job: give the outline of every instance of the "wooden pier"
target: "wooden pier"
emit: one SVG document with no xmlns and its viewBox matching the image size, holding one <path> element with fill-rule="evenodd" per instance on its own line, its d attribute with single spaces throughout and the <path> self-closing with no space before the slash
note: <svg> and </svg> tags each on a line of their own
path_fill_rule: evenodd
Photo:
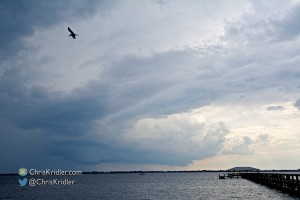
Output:
<svg viewBox="0 0 300 200">
<path fill-rule="evenodd" d="M 258 183 L 281 191 L 297 197 L 300 197 L 300 174 L 287 174 L 267 173 L 240 173 L 240 174 L 242 178 L 247 179 L 256 183 Z"/>
<path fill-rule="evenodd" d="M 224 179 L 229 178 L 233 179 L 231 178 L 240 178 L 241 176 L 241 174 L 239 173 L 227 173 L 229 174 L 220 175 L 219 173 L 219 179 Z"/>
</svg>

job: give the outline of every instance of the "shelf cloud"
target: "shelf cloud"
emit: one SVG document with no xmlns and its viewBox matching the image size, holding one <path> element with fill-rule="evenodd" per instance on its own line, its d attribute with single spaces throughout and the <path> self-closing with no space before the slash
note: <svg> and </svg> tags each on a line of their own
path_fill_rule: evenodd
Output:
<svg viewBox="0 0 300 200">
<path fill-rule="evenodd" d="M 50 167 L 57 163 L 62 167 L 76 166 L 85 169 L 109 163 L 150 164 L 186 167 L 205 159 L 220 156 L 258 156 L 271 149 L 281 152 L 286 147 L 278 145 L 281 140 L 292 138 L 291 145 L 299 138 L 297 121 L 300 116 L 299 76 L 300 29 L 297 25 L 300 13 L 300 3 L 275 1 L 271 5 L 262 2 L 229 0 L 216 2 L 196 1 L 146 1 L 94 1 L 90 3 L 74 1 L 62 3 L 58 1 L 44 2 L 28 1 L 18 4 L 8 1 L 1 1 L 1 30 L 5 30 L 0 40 L 2 45 L 0 52 L 0 118 L 1 146 L 5 149 L 0 154 L 5 161 L 0 171 L 9 171 L 26 163 L 31 166 Z M 73 27 L 80 36 L 75 40 L 68 37 L 67 26 Z M 295 147 L 294 151 L 299 155 L 300 151 Z"/>
</svg>

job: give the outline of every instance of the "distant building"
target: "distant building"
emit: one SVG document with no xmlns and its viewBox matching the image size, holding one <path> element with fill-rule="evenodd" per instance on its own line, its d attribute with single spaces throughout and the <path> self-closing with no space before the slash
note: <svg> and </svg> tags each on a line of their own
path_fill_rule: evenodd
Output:
<svg viewBox="0 0 300 200">
<path fill-rule="evenodd" d="M 233 167 L 235 168 L 231 168 L 226 171 L 235 172 L 257 172 L 261 170 L 256 168 L 250 167 Z"/>
</svg>

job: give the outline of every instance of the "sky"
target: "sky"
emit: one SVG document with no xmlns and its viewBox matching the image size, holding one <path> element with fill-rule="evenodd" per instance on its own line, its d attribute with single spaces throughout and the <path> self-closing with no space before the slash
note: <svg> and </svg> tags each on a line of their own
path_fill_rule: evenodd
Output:
<svg viewBox="0 0 300 200">
<path fill-rule="evenodd" d="M 0 45 L 0 156 L 1 162 L 0 173 L 16 172 L 20 167 L 43 169 L 57 169 L 110 171 L 115 170 L 178 170 L 227 169 L 237 166 L 249 166 L 261 169 L 300 169 L 300 38 L 300 2 L 295 0 L 242 0 L 192 0 L 188 1 L 180 0 L 96 0 L 92 1 L 0 0 Z M 68 35 L 67 26 L 79 35 L 75 40 Z"/>
</svg>

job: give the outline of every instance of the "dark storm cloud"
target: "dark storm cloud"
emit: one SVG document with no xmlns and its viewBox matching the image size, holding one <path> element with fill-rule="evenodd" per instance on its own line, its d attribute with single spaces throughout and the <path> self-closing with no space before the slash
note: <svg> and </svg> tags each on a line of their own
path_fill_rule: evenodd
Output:
<svg viewBox="0 0 300 200">
<path fill-rule="evenodd" d="M 197 52 L 185 51 L 171 51 L 157 54 L 150 57 L 143 58 L 135 57 L 126 57 L 105 71 L 102 75 L 103 79 L 99 80 L 99 84 L 105 83 L 110 92 L 109 93 L 112 97 L 117 96 L 112 100 L 114 104 L 122 104 L 126 107 L 133 106 L 137 113 L 133 113 L 137 115 L 140 113 L 146 113 L 150 116 L 157 116 L 169 114 L 176 112 L 181 112 L 198 106 L 205 105 L 217 96 L 218 89 L 212 87 L 208 90 L 205 86 L 200 84 L 196 85 L 189 85 L 198 79 L 206 79 L 212 76 L 213 66 L 204 70 L 200 74 L 196 67 L 206 67 L 205 58 L 203 63 L 197 63 Z M 189 67 L 185 67 L 186 62 L 190 62 Z M 196 78 L 195 79 L 195 74 L 199 74 Z M 142 103 L 140 108 L 138 104 Z"/>
<path fill-rule="evenodd" d="M 155 164 L 178 165 L 184 166 L 192 162 L 192 160 L 204 158 L 216 155 L 221 148 L 224 141 L 224 137 L 228 132 L 223 123 L 221 123 L 210 125 L 203 124 L 198 127 L 200 129 L 192 129 L 196 127 L 187 127 L 188 123 L 183 126 L 178 126 L 172 130 L 169 130 L 168 135 L 164 139 L 160 138 L 149 138 L 146 140 L 135 139 L 133 138 L 129 141 L 121 135 L 123 142 L 122 144 L 110 142 L 108 145 L 105 141 L 97 141 L 85 140 L 87 139 L 65 141 L 65 140 L 55 142 L 56 149 L 51 149 L 50 154 L 56 156 L 62 156 L 77 163 L 84 164 L 95 164 L 109 162 L 121 162 L 136 163 Z M 201 142 L 194 142 L 189 135 L 203 137 Z M 192 133 L 185 130 L 185 128 L 189 128 Z M 182 129 L 180 134 L 178 134 L 178 129 Z M 182 141 L 183 136 L 186 140 Z"/>
<path fill-rule="evenodd" d="M 19 128 L 36 130 L 34 129 L 41 129 L 52 134 L 75 135 L 81 132 L 91 124 L 88 123 L 95 119 L 99 118 L 107 113 L 109 109 L 109 102 L 100 94 L 87 94 L 83 95 L 76 91 L 69 95 L 55 91 L 50 91 L 45 88 L 34 86 L 30 88 L 20 87 L 17 90 L 17 85 L 14 85 L 16 91 L 12 93 L 9 91 L 2 90 L 1 109 L 5 112 L 1 112 L 0 116 L 8 118 L 16 123 Z"/>
<path fill-rule="evenodd" d="M 24 87 L 20 84 L 15 83 L 13 88 L 2 88 L 2 95 L 0 107 L 2 111 L 1 116 L 15 125 L 17 129 L 21 129 L 25 131 L 40 131 L 48 140 L 44 150 L 51 156 L 63 157 L 68 160 L 83 164 L 92 164 L 108 162 L 154 163 L 158 164 L 185 165 L 196 159 L 214 155 L 219 151 L 224 138 L 223 132 L 228 132 L 224 126 L 217 126 L 208 130 L 203 129 L 204 139 L 201 144 L 194 143 L 189 135 L 192 131 L 196 133 L 201 130 L 193 126 L 190 131 L 184 130 L 191 127 L 177 127 L 187 134 L 184 145 L 181 138 L 170 135 L 168 140 L 173 141 L 166 149 L 153 148 L 154 143 L 166 146 L 163 141 L 152 141 L 144 146 L 137 148 L 140 141 L 125 139 L 125 131 L 141 118 L 162 116 L 177 112 L 181 112 L 206 104 L 216 97 L 217 89 L 213 87 L 208 90 L 202 84 L 193 86 L 187 85 L 182 88 L 182 84 L 186 82 L 185 76 L 193 77 L 194 71 L 183 67 L 186 62 L 195 59 L 195 55 L 182 51 L 172 51 L 146 58 L 132 57 L 127 57 L 109 67 L 104 71 L 99 79 L 91 81 L 84 86 L 67 93 L 50 90 L 41 86 Z M 179 145 L 186 147 L 193 145 L 193 150 L 186 152 L 176 150 Z M 205 79 L 211 76 L 211 72 L 201 72 L 200 78 Z M 200 63 L 195 62 L 195 67 Z M 158 65 L 161 70 L 157 71 Z M 182 76 L 175 81 L 178 76 Z"/>
<path fill-rule="evenodd" d="M 95 12 L 96 4 L 101 3 L 103 7 L 107 8 L 110 3 L 104 0 L 100 1 L 93 0 L 86 3 L 74 0 L 68 1 L 52 0 L 54 1 L 40 0 L 41 1 L 33 0 L 28 0 L 24 1 L 20 0 L 0 0 L 0 19 L 1 17 L 0 26 L 1 34 L 0 41 L 1 45 L 0 54 L 0 59 L 6 59 L 14 54 L 23 48 L 22 43 L 22 39 L 34 33 L 35 29 L 39 28 L 48 27 L 52 25 L 65 22 L 65 20 L 72 21 L 72 23 L 76 23 L 75 21 L 83 17 L 91 16 Z"/>
<path fill-rule="evenodd" d="M 1 63 L 0 76 L 0 127 L 5 133 L 0 144 L 9 150 L 9 143 L 15 150 L 23 153 L 10 153 L 14 158 L 23 162 L 34 163 L 33 158 L 27 158 L 25 154 L 32 154 L 37 160 L 43 156 L 60 159 L 84 165 L 117 162 L 180 165 L 184 166 L 195 160 L 213 156 L 219 153 L 248 155 L 254 152 L 252 148 L 254 141 L 249 137 L 225 139 L 230 132 L 222 122 L 195 122 L 191 118 L 178 120 L 169 116 L 175 113 L 182 114 L 211 103 L 228 95 L 245 94 L 245 99 L 252 94 L 265 97 L 261 90 L 271 88 L 288 88 L 298 84 L 299 73 L 294 66 L 298 66 L 299 60 L 295 55 L 299 52 L 296 45 L 291 47 L 274 42 L 276 38 L 283 39 L 288 26 L 283 24 L 295 21 L 298 15 L 298 7 L 281 19 L 271 20 L 270 18 L 258 20 L 252 23 L 252 17 L 228 22 L 223 39 L 225 45 L 202 47 L 203 51 L 187 47 L 180 51 L 171 45 L 150 53 L 145 56 L 130 50 L 146 46 L 152 42 L 153 35 L 141 31 L 148 24 L 152 24 L 151 29 L 160 25 L 158 20 L 145 25 L 142 17 L 134 23 L 141 25 L 134 28 L 120 19 L 130 13 L 127 9 L 115 18 L 106 19 L 108 31 L 104 30 L 105 39 L 92 28 L 88 27 L 86 31 L 95 34 L 89 42 L 88 37 L 81 43 L 71 43 L 77 45 L 73 56 L 55 54 L 54 58 L 49 58 L 48 53 L 51 49 L 40 47 L 45 53 L 46 60 L 31 55 L 31 51 L 13 60 L 8 60 L 9 56 L 22 48 L 21 38 L 31 35 L 37 27 L 47 28 L 52 25 L 69 22 L 76 23 L 76 17 L 88 17 L 97 10 L 109 5 L 111 1 L 96 8 L 96 3 L 105 1 L 95 1 L 84 4 L 79 1 L 0 1 L 1 17 L 0 28 L 7 30 L 0 41 L 3 46 L 0 52 L 5 61 Z M 59 76 L 65 77 L 76 69 L 76 63 L 72 66 L 67 59 L 75 57 L 100 69 L 97 76 L 66 92 L 53 89 L 51 83 L 33 80 L 48 77 L 44 70 L 48 67 L 50 74 L 57 69 Z M 20 137 L 25 142 L 37 146 L 38 151 L 32 147 L 22 151 L 26 145 L 8 141 Z M 286 38 L 295 39 L 299 30 L 295 28 Z M 177 40 L 170 35 L 171 29 L 165 37 L 177 46 Z M 263 134 L 257 141 L 267 144 L 268 137 Z M 2 152 L 2 156 L 14 166 L 16 162 Z M 268 106 L 266 110 L 281 110 L 279 106 Z M 112 28 L 114 22 L 123 24 Z M 294 106 L 300 109 L 299 99 Z M 60 84 L 53 76 L 54 85 Z M 95 23 L 100 24 L 102 19 L 97 19 Z M 91 56 L 85 57 L 89 52 L 93 52 Z M 55 51 L 62 46 L 55 46 Z M 68 51 L 67 46 L 61 49 Z M 235 99 L 228 98 L 231 103 Z M 70 79 L 77 79 L 76 75 Z M 100 46 L 96 41 L 101 41 Z M 123 4 L 131 8 L 129 4 Z M 81 67 L 87 67 L 83 63 Z M 59 74 L 65 69 L 65 73 Z M 277 32 L 272 30 L 282 30 Z M 31 59 L 36 61 L 31 63 Z"/>
</svg>

